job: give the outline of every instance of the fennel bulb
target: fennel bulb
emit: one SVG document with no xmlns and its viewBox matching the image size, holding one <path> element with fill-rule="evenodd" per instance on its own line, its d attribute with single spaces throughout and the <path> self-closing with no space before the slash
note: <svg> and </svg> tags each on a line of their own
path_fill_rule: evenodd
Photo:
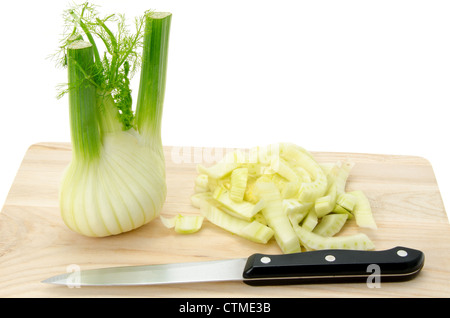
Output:
<svg viewBox="0 0 450 318">
<path fill-rule="evenodd" d="M 100 18 L 94 8 L 86 3 L 66 12 L 66 17 L 74 29 L 65 39 L 65 43 L 62 47 L 62 65 L 67 66 L 69 80 L 66 92 L 69 96 L 69 106 L 72 152 L 72 159 L 64 174 L 59 195 L 61 214 L 66 225 L 74 231 L 87 236 L 101 237 L 118 234 L 138 228 L 159 216 L 166 197 L 165 163 L 161 138 L 161 122 L 164 96 L 171 14 L 148 12 L 136 21 L 136 33 L 132 34 L 127 30 L 123 15 Z M 131 77 L 142 63 L 136 113 L 132 111 L 131 91 L 129 87 Z M 107 50 L 101 59 L 94 37 L 100 38 Z M 116 35 L 107 25 L 112 22 L 118 22 Z M 142 47 L 143 53 L 137 52 Z"/>
</svg>

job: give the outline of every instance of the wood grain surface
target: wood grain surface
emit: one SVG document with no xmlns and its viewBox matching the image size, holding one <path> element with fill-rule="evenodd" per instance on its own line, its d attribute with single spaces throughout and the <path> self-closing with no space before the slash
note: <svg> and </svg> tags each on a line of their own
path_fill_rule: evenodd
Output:
<svg viewBox="0 0 450 318">
<path fill-rule="evenodd" d="M 69 230 L 61 220 L 58 204 L 58 189 L 63 170 L 71 160 L 71 148 L 69 143 L 41 143 L 30 146 L 25 156 L 0 214 L 0 297 L 358 297 L 450 297 L 450 227 L 433 171 L 428 161 L 422 157 L 369 154 L 312 152 L 318 162 L 333 162 L 340 159 L 349 159 L 356 163 L 348 181 L 347 190 L 363 190 L 370 200 L 379 230 L 364 230 L 357 227 L 353 221 L 349 221 L 342 235 L 364 231 L 374 242 L 377 250 L 403 246 L 422 250 L 425 254 L 425 265 L 419 276 L 410 281 L 395 283 L 381 283 L 380 288 L 371 288 L 363 283 L 275 286 L 267 287 L 252 287 L 239 282 L 201 283 L 154 286 L 124 287 L 91 287 L 73 288 L 44 284 L 40 282 L 51 276 L 63 273 L 72 265 L 87 269 L 103 267 L 199 261 L 245 257 L 257 252 L 279 254 L 280 250 L 273 240 L 267 245 L 254 243 L 228 233 L 206 221 L 200 232 L 190 235 L 180 235 L 164 227 L 158 219 L 134 231 L 106 238 L 91 238 L 82 236 Z M 191 148 L 165 147 L 167 174 L 168 194 L 162 214 L 167 217 L 178 213 L 199 214 L 198 210 L 190 204 L 197 164 L 211 159 L 211 148 Z"/>
</svg>

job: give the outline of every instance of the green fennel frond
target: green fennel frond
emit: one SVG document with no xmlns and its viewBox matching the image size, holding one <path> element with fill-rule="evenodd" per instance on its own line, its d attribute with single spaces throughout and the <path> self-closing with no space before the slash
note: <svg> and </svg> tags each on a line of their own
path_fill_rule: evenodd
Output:
<svg viewBox="0 0 450 318">
<path fill-rule="evenodd" d="M 100 91 L 111 94 L 119 111 L 119 119 L 123 125 L 124 130 L 134 127 L 134 115 L 132 109 L 132 98 L 130 86 L 130 81 L 141 66 L 141 56 L 145 26 L 145 16 L 136 18 L 134 32 L 131 31 L 124 14 L 111 14 L 101 18 L 95 6 L 87 2 L 80 5 L 74 5 L 64 13 L 65 29 L 59 50 L 57 54 L 57 63 L 63 67 L 67 66 L 66 46 L 74 41 L 79 40 L 89 41 L 93 45 L 94 57 L 94 71 L 91 79 Z M 71 88 L 67 86 L 65 90 L 60 88 L 58 97 L 64 96 Z M 99 49 L 104 49 L 103 58 L 100 57 Z"/>
</svg>

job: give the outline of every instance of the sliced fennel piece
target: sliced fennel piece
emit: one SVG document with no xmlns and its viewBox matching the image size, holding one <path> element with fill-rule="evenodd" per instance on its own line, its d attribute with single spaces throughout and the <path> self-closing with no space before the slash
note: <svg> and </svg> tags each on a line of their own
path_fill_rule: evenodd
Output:
<svg viewBox="0 0 450 318">
<path fill-rule="evenodd" d="M 209 192 L 209 189 L 208 188 L 204 188 L 200 186 L 196 186 L 198 185 L 194 186 L 194 192 L 196 193 L 200 193 Z"/>
<path fill-rule="evenodd" d="M 283 211 L 286 215 L 299 213 L 298 212 L 303 210 L 304 205 L 297 200 L 295 199 L 283 199 L 282 201 Z"/>
<path fill-rule="evenodd" d="M 360 190 L 349 192 L 353 195 L 356 196 L 357 200 L 353 210 L 353 214 L 355 218 L 356 222 L 359 227 L 374 229 L 377 229 L 377 226 L 373 216 L 371 208 L 370 203 L 366 195 Z"/>
<path fill-rule="evenodd" d="M 302 223 L 302 227 L 306 230 L 309 231 L 313 231 L 314 229 L 317 225 L 319 221 L 316 213 L 314 209 L 311 209 L 307 215 L 304 219 Z"/>
<path fill-rule="evenodd" d="M 178 215 L 170 218 L 166 217 L 162 215 L 160 215 L 160 219 L 162 223 L 166 228 L 171 229 L 175 227 L 176 221 L 178 219 Z"/>
<path fill-rule="evenodd" d="M 297 182 L 299 178 L 295 171 L 287 164 L 283 158 L 281 158 L 278 154 L 276 155 L 272 155 L 270 160 L 270 164 L 268 172 L 271 173 L 276 173 L 287 180 L 293 182 Z"/>
<path fill-rule="evenodd" d="M 298 181 L 292 181 L 283 183 L 280 189 L 281 195 L 283 199 L 286 199 L 295 198 L 298 193 L 300 186 L 301 183 Z"/>
<path fill-rule="evenodd" d="M 244 167 L 240 168 L 237 168 L 232 171 L 230 179 L 230 190 L 229 195 L 232 200 L 236 202 L 242 202 L 244 198 L 245 190 L 247 186 L 248 174 L 248 168 Z"/>
<path fill-rule="evenodd" d="M 309 249 L 315 250 L 330 249 L 340 249 L 363 250 L 370 250 L 374 249 L 374 245 L 367 235 L 363 233 L 359 233 L 352 235 L 331 237 L 327 237 L 321 236 L 315 233 L 298 226 L 295 230 L 301 242 Z"/>
<path fill-rule="evenodd" d="M 294 199 L 284 199 L 282 203 L 283 205 L 283 213 L 285 213 L 288 217 L 291 223 L 291 224 L 295 224 L 298 225 L 305 217 L 308 213 L 312 205 L 311 203 L 300 203 L 298 200 Z"/>
<path fill-rule="evenodd" d="M 195 182 L 194 189 L 195 193 L 209 192 L 210 191 L 208 183 L 208 175 L 204 174 L 200 174 L 196 177 Z"/>
<path fill-rule="evenodd" d="M 352 212 L 356 204 L 357 200 L 357 196 L 354 195 L 346 192 L 339 195 L 338 196 L 336 202 L 337 205 L 350 212 Z"/>
<path fill-rule="evenodd" d="M 267 226 L 257 221 L 247 221 L 234 217 L 218 208 L 207 200 L 202 200 L 200 210 L 202 215 L 209 221 L 219 227 L 227 231 L 257 243 L 267 243 L 274 234 L 273 230 Z"/>
<path fill-rule="evenodd" d="M 337 204 L 336 204 L 332 212 L 340 214 L 346 214 L 348 218 L 349 219 L 353 218 L 353 214 L 349 211 L 341 206 Z"/>
<path fill-rule="evenodd" d="M 335 166 L 335 163 L 327 162 L 329 163 L 319 163 L 319 165 L 322 169 L 325 174 L 328 175 L 329 175 L 329 174 L 334 166 Z"/>
<path fill-rule="evenodd" d="M 266 244 L 273 236 L 274 235 L 274 231 L 269 227 L 267 225 L 256 220 L 253 220 L 247 225 L 240 229 L 240 230 L 238 234 L 242 237 L 255 242 L 260 243 Z"/>
<path fill-rule="evenodd" d="M 337 191 L 338 195 L 345 193 L 346 189 L 346 184 L 351 171 L 356 163 L 345 161 L 342 164 L 341 170 L 339 172 L 336 178 L 337 187 Z"/>
<path fill-rule="evenodd" d="M 199 164 L 197 167 L 197 171 L 202 174 L 206 174 L 209 177 L 213 179 L 220 179 L 229 174 L 235 169 L 239 167 L 240 165 L 239 163 L 231 162 L 220 162 L 210 167 L 204 167 L 203 165 Z"/>
<path fill-rule="evenodd" d="M 303 183 L 301 182 L 309 183 L 312 181 L 311 178 L 310 174 L 302 167 L 298 166 L 294 166 L 293 169 L 294 171 L 297 175 L 299 179 L 299 182 Z"/>
<path fill-rule="evenodd" d="M 345 193 L 346 185 L 350 172 L 354 165 L 354 163 L 349 161 L 338 161 L 331 169 L 327 175 L 329 182 L 335 182 L 337 187 L 337 195 L 339 195 Z"/>
<path fill-rule="evenodd" d="M 179 215 L 176 221 L 175 226 L 175 232 L 179 233 L 180 234 L 190 234 L 198 232 L 201 228 L 203 223 L 204 217 L 205 216 L 191 215 Z"/>
<path fill-rule="evenodd" d="M 195 185 L 199 187 L 201 187 L 207 189 L 208 187 L 208 175 L 204 174 L 200 174 L 196 177 L 195 181 Z"/>
<path fill-rule="evenodd" d="M 222 187 L 217 187 L 213 194 L 213 198 L 219 202 L 227 211 L 229 213 L 236 217 L 241 218 L 248 221 L 252 219 L 256 213 L 262 210 L 266 203 L 262 200 L 260 200 L 255 204 L 245 201 L 237 202 L 231 199 L 230 191 Z"/>
<path fill-rule="evenodd" d="M 199 192 L 201 193 L 196 193 L 191 196 L 191 202 L 192 206 L 197 207 L 195 208 L 200 208 L 201 204 L 202 201 L 212 198 L 212 194 L 209 192 Z"/>
<path fill-rule="evenodd" d="M 320 166 L 309 152 L 300 147 L 290 144 L 280 144 L 280 156 L 287 161 L 288 161 L 294 166 L 300 166 L 304 169 L 311 175 L 312 181 L 310 182 L 305 182 L 301 183 L 298 195 L 298 199 L 303 202 L 314 202 L 318 198 L 324 195 L 328 186 L 326 175 Z"/>
<path fill-rule="evenodd" d="M 260 198 L 265 201 L 265 206 L 262 210 L 262 213 L 266 220 L 268 225 L 274 230 L 274 235 L 277 242 L 283 253 L 287 254 L 301 251 L 299 241 L 292 227 L 288 217 L 283 211 L 282 200 L 279 191 L 275 185 L 276 184 L 265 182 L 258 182 L 256 185 L 256 190 Z"/>
<path fill-rule="evenodd" d="M 170 218 L 160 215 L 160 219 L 164 226 L 168 228 L 174 228 L 175 232 L 182 234 L 191 234 L 197 232 L 201 229 L 204 217 L 205 216 L 191 215 L 183 215 L 179 214 L 175 216 Z"/>
<path fill-rule="evenodd" d="M 257 178 L 263 174 L 265 170 L 265 166 L 264 165 L 260 163 L 249 162 L 244 165 L 248 170 L 248 175 L 251 177 Z"/>
<path fill-rule="evenodd" d="M 320 218 L 333 211 L 336 205 L 338 198 L 345 194 L 345 190 L 347 179 L 349 175 L 350 171 L 354 164 L 346 161 L 344 162 L 338 161 L 327 170 L 326 175 L 328 184 L 328 188 L 325 196 L 318 198 L 315 203 L 315 209 L 318 217 Z"/>
<path fill-rule="evenodd" d="M 263 215 L 262 212 L 258 212 L 254 217 L 253 219 L 256 221 L 257 221 L 262 224 L 267 225 L 267 221 Z"/>
<path fill-rule="evenodd" d="M 229 176 L 218 179 L 208 177 L 208 191 L 212 193 L 214 193 L 215 189 L 218 187 L 224 187 L 228 189 L 229 189 L 230 185 L 230 179 Z"/>
<path fill-rule="evenodd" d="M 247 183 L 247 187 L 244 194 L 244 198 L 243 199 L 248 202 L 255 204 L 259 201 L 259 198 L 255 195 L 254 190 L 256 183 L 256 179 L 252 177 L 248 179 Z"/>
<path fill-rule="evenodd" d="M 306 183 L 306 182 L 301 184 L 298 195 L 299 200 L 305 202 L 312 202 L 325 193 L 327 185 L 327 181 L 325 175 L 319 167 L 317 170 L 316 176 L 314 181 Z"/>
<path fill-rule="evenodd" d="M 316 199 L 314 208 L 316 213 L 319 218 L 323 217 L 332 211 L 336 204 L 337 192 L 337 186 L 335 182 L 333 182 L 330 186 L 326 193 L 326 195 L 317 199 Z"/>
<path fill-rule="evenodd" d="M 313 233 L 326 237 L 331 237 L 338 233 L 341 230 L 348 218 L 348 214 L 327 214 L 321 219 L 319 224 L 314 228 Z"/>
</svg>

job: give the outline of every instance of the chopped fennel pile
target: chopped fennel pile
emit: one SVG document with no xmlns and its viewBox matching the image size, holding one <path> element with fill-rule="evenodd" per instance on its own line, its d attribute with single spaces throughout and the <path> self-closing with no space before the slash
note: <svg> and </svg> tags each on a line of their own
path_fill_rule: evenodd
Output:
<svg viewBox="0 0 450 318">
<path fill-rule="evenodd" d="M 130 30 L 124 15 L 114 14 L 101 17 L 94 5 L 84 3 L 65 11 L 65 34 L 57 55 L 59 65 L 67 68 L 68 82 L 58 96 L 68 95 L 72 151 L 72 159 L 64 174 L 59 195 L 61 214 L 66 225 L 74 231 L 87 236 L 102 237 L 122 233 L 138 228 L 159 216 L 166 197 L 165 161 L 161 138 L 161 125 L 165 88 L 171 13 L 149 12 L 135 19 L 134 30 Z M 140 71 L 140 83 L 134 112 L 130 82 L 133 76 Z M 99 52 L 104 47 L 104 53 Z"/>
<path fill-rule="evenodd" d="M 229 153 L 219 162 L 209 168 L 198 164 L 198 175 L 195 181 L 195 193 L 191 198 L 192 205 L 200 209 L 200 215 L 210 222 L 234 234 L 252 241 L 265 244 L 274 238 L 283 253 L 301 252 L 303 246 L 305 250 L 334 249 L 346 249 L 369 250 L 374 248 L 374 244 L 366 234 L 338 235 L 348 219 L 355 218 L 356 224 L 360 227 L 373 229 L 377 228 L 368 199 L 362 191 L 346 191 L 347 179 L 354 164 L 346 161 L 324 164 L 318 163 L 309 152 L 298 146 L 288 143 L 281 143 L 263 147 L 257 147 L 248 152 L 240 151 Z"/>
</svg>

